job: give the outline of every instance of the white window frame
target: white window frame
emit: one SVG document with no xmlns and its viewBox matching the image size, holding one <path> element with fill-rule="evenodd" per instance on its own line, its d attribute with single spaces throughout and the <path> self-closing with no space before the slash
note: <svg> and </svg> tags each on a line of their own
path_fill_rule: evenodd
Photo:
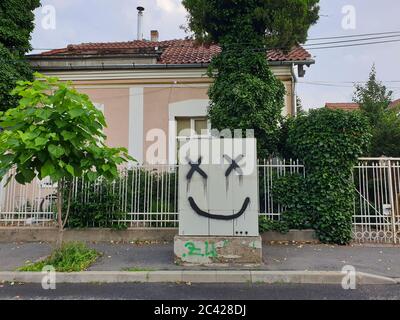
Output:
<svg viewBox="0 0 400 320">
<path fill-rule="evenodd" d="M 99 103 L 93 103 L 93 104 L 96 108 L 98 110 L 102 112 L 104 116 L 105 106 L 106 105 Z"/>
<path fill-rule="evenodd" d="M 194 119 L 207 117 L 208 108 L 210 101 L 209 99 L 193 99 L 169 104 L 169 131 L 168 135 L 169 139 L 168 150 L 168 158 L 169 164 L 176 164 L 176 160 L 177 140 L 180 138 L 177 134 L 177 122 L 176 118 L 191 118 L 191 127 L 195 128 L 194 127 Z M 211 125 L 208 120 L 208 128 L 211 129 Z M 185 137 L 186 140 L 189 137 Z"/>
<path fill-rule="evenodd" d="M 176 129 L 175 136 L 176 134 L 176 139 L 184 139 L 196 137 L 196 138 L 200 138 L 204 137 L 206 138 L 210 137 L 211 127 L 211 123 L 207 118 L 206 116 L 201 116 L 203 117 L 196 116 L 198 117 L 177 117 L 175 118 L 176 126 L 177 128 L 177 121 L 182 118 L 190 119 L 190 136 L 179 136 L 179 135 Z M 204 134 L 197 134 L 196 130 L 195 129 L 195 121 L 198 120 L 203 120 L 206 119 L 207 121 L 207 132 L 204 136 Z"/>
</svg>

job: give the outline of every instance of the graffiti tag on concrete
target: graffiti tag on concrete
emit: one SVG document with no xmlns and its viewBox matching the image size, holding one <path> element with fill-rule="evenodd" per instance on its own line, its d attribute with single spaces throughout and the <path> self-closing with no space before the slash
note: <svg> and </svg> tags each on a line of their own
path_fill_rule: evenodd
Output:
<svg viewBox="0 0 400 320">
<path fill-rule="evenodd" d="M 212 242 L 210 243 L 207 241 L 204 242 L 204 247 L 202 248 L 196 247 L 195 243 L 190 241 L 185 243 L 185 246 L 187 250 L 187 252 L 182 255 L 183 257 L 190 256 L 211 257 L 217 257 L 217 254 L 218 255 L 216 250 L 215 243 Z"/>
</svg>

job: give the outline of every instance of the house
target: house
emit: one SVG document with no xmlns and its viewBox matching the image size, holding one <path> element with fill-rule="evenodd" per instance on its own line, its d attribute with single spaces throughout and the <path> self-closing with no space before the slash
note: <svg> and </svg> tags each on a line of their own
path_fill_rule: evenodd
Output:
<svg viewBox="0 0 400 320">
<path fill-rule="evenodd" d="M 325 109 L 326 108 L 334 110 L 338 110 L 351 111 L 360 109 L 360 104 L 356 103 L 326 103 L 325 105 Z M 390 109 L 392 109 L 396 107 L 400 107 L 400 99 L 398 99 L 394 101 L 387 107 Z"/>
<path fill-rule="evenodd" d="M 360 107 L 361 106 L 357 103 L 326 103 L 325 108 L 326 108 L 334 110 L 338 110 L 351 111 L 358 110 Z"/>
<path fill-rule="evenodd" d="M 104 112 L 108 126 L 104 131 L 108 137 L 107 143 L 111 146 L 125 146 L 131 155 L 141 163 L 148 161 L 148 154 L 152 152 L 151 145 L 160 140 L 165 142 L 159 152 L 160 162 L 176 163 L 176 142 L 182 129 L 191 129 L 195 134 L 210 127 L 207 117 L 208 100 L 207 91 L 212 80 L 205 74 L 212 57 L 220 52 L 220 47 L 216 45 L 205 46 L 196 44 L 193 40 L 181 40 L 159 41 L 159 31 L 151 31 L 151 40 L 139 40 L 124 42 L 98 43 L 85 43 L 27 56 L 35 70 L 49 76 L 55 76 L 63 80 L 70 80 L 79 91 L 88 94 L 97 107 Z M 305 75 L 304 67 L 315 63 L 310 54 L 299 45 L 286 54 L 280 51 L 270 51 L 266 55 L 274 74 L 284 83 L 287 92 L 283 114 L 296 115 L 296 79 Z"/>
<path fill-rule="evenodd" d="M 400 99 L 396 99 L 398 100 L 393 101 L 389 106 L 390 109 L 395 108 L 399 108 L 400 106 Z"/>
</svg>

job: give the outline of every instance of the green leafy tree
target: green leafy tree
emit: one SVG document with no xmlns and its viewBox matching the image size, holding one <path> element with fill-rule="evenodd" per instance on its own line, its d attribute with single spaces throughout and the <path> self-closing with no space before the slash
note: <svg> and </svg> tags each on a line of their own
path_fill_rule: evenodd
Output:
<svg viewBox="0 0 400 320">
<path fill-rule="evenodd" d="M 362 85 L 359 84 L 355 86 L 355 90 L 353 99 L 355 103 L 359 103 L 362 111 L 368 118 L 373 130 L 373 136 L 370 148 L 367 153 L 368 156 L 381 157 L 379 156 L 400 157 L 400 145 L 399 141 L 400 135 L 400 120 L 398 108 L 388 108 L 393 98 L 393 92 L 391 91 L 377 79 L 377 75 L 375 66 L 373 66 L 366 84 Z"/>
<path fill-rule="evenodd" d="M 301 115 L 305 113 L 305 110 L 304 110 L 301 98 L 298 96 L 296 96 L 296 113 L 297 115 Z"/>
<path fill-rule="evenodd" d="M 57 182 L 57 220 L 60 233 L 59 244 L 61 244 L 63 231 L 68 219 L 72 192 L 73 177 L 84 177 L 90 181 L 94 181 L 101 176 L 111 180 L 118 177 L 117 166 L 131 159 L 124 148 L 110 148 L 105 145 L 105 136 L 102 129 L 106 126 L 103 114 L 97 110 L 87 95 L 81 94 L 66 83 L 59 82 L 57 78 L 45 78 L 39 74 L 35 76 L 43 80 L 27 81 L 19 81 L 13 93 L 21 98 L 17 107 L 0 113 L 0 126 L 7 129 L 0 134 L 0 178 L 7 174 L 11 168 L 15 168 L 15 178 L 18 183 L 23 184 L 30 183 L 36 177 L 42 179 L 49 177 L 53 182 Z M 63 216 L 64 189 L 68 190 L 66 197 L 67 207 Z"/>
<path fill-rule="evenodd" d="M 285 89 L 281 81 L 276 78 L 269 67 L 266 55 L 267 49 L 276 48 L 289 49 L 295 44 L 306 41 L 308 28 L 318 20 L 318 0 L 250 0 L 245 2 L 237 0 L 228 1 L 216 0 L 183 0 L 183 4 L 188 12 L 188 27 L 199 42 L 218 43 L 222 49 L 221 53 L 213 58 L 209 71 L 209 76 L 215 79 L 209 90 L 210 103 L 209 116 L 213 128 L 218 130 L 231 129 L 254 129 L 255 135 L 258 140 L 258 157 L 267 157 L 276 154 L 279 141 L 279 124 L 282 119 L 281 113 L 284 106 Z"/>
<path fill-rule="evenodd" d="M 0 91 L 0 111 L 15 107 L 18 103 L 18 98 L 10 94 L 14 88 L 18 80 L 32 80 L 32 71 L 28 63 L 25 58 L 25 54 L 32 49 L 30 44 L 31 34 L 34 28 L 34 17 L 33 10 L 40 6 L 40 0 L 1 0 L 0 3 Z"/>
<path fill-rule="evenodd" d="M 353 101 L 359 104 L 361 109 L 368 117 L 372 125 L 377 125 L 385 111 L 387 111 L 388 107 L 392 100 L 393 96 L 393 92 L 391 91 L 377 79 L 377 75 L 375 65 L 373 65 L 367 83 L 364 85 L 358 84 L 355 86 L 355 90 L 353 98 Z"/>
<path fill-rule="evenodd" d="M 249 0 L 245 1 L 239 0 L 233 0 L 229 1 L 221 0 L 183 0 L 182 3 L 188 11 L 188 27 L 193 33 L 196 39 L 203 42 L 214 42 L 222 44 L 240 44 L 261 45 L 265 44 L 270 47 L 289 48 L 298 43 L 304 43 L 307 38 L 308 29 L 312 24 L 316 23 L 319 17 L 319 0 Z"/>
<path fill-rule="evenodd" d="M 361 112 L 347 112 L 340 110 L 318 109 L 312 110 L 307 114 L 300 116 L 292 121 L 289 128 L 287 144 L 293 155 L 304 162 L 306 169 L 306 175 L 303 188 L 298 188 L 301 194 L 291 192 L 292 201 L 283 193 L 284 204 L 288 205 L 289 220 L 296 223 L 300 223 L 300 227 L 304 226 L 306 222 L 310 222 L 315 229 L 321 241 L 326 243 L 347 244 L 351 239 L 354 192 L 355 188 L 352 177 L 353 169 L 359 158 L 369 146 L 371 135 L 368 120 Z M 299 209 L 307 216 L 299 220 Z M 282 199 L 282 187 L 281 194 L 276 196 Z"/>
<path fill-rule="evenodd" d="M 373 135 L 370 149 L 368 153 L 369 156 L 376 157 L 386 156 L 387 157 L 400 157 L 400 118 L 399 116 L 400 108 L 395 109 L 386 110 L 381 116 L 377 124 L 373 128 Z"/>
<path fill-rule="evenodd" d="M 267 158 L 276 154 L 279 141 L 279 124 L 282 120 L 282 111 L 284 104 L 285 88 L 281 81 L 276 78 L 269 67 L 264 54 L 257 53 L 250 49 L 241 49 L 237 52 L 229 51 L 221 53 L 218 57 L 214 58 L 211 68 L 219 70 L 209 90 L 210 104 L 208 114 L 213 128 L 221 131 L 227 129 L 233 130 L 238 129 L 254 129 L 254 135 L 257 139 L 258 154 L 259 158 Z"/>
</svg>

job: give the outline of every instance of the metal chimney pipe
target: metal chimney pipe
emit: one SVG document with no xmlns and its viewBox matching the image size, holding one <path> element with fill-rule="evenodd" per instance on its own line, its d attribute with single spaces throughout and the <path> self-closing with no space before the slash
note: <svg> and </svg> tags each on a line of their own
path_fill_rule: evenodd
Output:
<svg viewBox="0 0 400 320">
<path fill-rule="evenodd" d="M 137 7 L 138 13 L 138 17 L 137 34 L 137 40 L 143 40 L 143 13 L 145 9 L 144 7 L 138 6 L 140 7 Z"/>
</svg>

